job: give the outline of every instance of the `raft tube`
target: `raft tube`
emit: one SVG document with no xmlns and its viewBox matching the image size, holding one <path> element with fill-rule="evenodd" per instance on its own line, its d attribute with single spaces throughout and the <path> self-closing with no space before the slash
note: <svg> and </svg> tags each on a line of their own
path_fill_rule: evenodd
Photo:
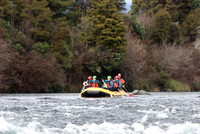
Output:
<svg viewBox="0 0 200 134">
<path fill-rule="evenodd" d="M 111 91 L 107 89 L 92 87 L 90 88 L 88 88 L 83 91 L 79 94 L 79 97 L 88 98 L 106 98 L 121 97 L 127 95 L 125 91 L 122 89 L 119 91 Z"/>
</svg>

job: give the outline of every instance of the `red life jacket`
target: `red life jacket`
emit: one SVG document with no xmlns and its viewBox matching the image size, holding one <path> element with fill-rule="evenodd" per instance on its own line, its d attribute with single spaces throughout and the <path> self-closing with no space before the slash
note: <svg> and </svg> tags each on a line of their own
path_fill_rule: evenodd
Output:
<svg viewBox="0 0 200 134">
<path fill-rule="evenodd" d="M 89 88 L 89 86 L 86 86 L 85 89 Z"/>
<path fill-rule="evenodd" d="M 93 83 L 92 82 L 91 87 L 99 87 L 98 84 L 99 83 Z"/>
<path fill-rule="evenodd" d="M 111 87 L 110 82 L 110 80 L 107 84 L 106 82 L 108 88 Z"/>
<path fill-rule="evenodd" d="M 120 78 L 122 79 L 118 79 L 120 80 L 122 85 L 126 84 L 125 83 L 124 79 Z"/>
<path fill-rule="evenodd" d="M 114 86 L 114 88 L 118 88 L 119 86 L 119 84 L 113 80 Z"/>
<path fill-rule="evenodd" d="M 93 83 L 89 82 L 90 87 L 93 87 Z"/>
<path fill-rule="evenodd" d="M 95 85 L 95 87 L 99 87 L 98 84 L 99 83 L 95 83 L 94 87 Z"/>
</svg>

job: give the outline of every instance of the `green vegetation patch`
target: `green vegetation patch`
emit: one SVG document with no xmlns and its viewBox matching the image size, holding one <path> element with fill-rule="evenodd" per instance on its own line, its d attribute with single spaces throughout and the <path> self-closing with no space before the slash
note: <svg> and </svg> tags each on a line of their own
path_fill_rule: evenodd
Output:
<svg viewBox="0 0 200 134">
<path fill-rule="evenodd" d="M 168 88 L 173 90 L 171 91 L 178 92 L 190 92 L 191 91 L 190 86 L 186 83 L 181 82 L 176 80 L 170 80 L 169 82 L 168 80 L 167 87 Z"/>
</svg>

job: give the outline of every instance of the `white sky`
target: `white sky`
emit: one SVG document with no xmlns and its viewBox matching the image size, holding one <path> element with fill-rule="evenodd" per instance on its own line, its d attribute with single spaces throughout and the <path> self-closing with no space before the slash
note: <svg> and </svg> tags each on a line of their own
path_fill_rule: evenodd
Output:
<svg viewBox="0 0 200 134">
<path fill-rule="evenodd" d="M 126 9 L 129 10 L 130 10 L 130 7 L 132 3 L 132 0 L 125 0 L 126 2 Z"/>
<path fill-rule="evenodd" d="M 131 4 L 132 2 L 132 0 L 125 0 L 127 4 Z"/>
</svg>

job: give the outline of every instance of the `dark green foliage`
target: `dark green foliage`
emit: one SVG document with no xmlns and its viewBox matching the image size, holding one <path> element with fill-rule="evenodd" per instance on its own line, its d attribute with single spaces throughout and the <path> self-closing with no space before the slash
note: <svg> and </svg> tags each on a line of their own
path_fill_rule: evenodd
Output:
<svg viewBox="0 0 200 134">
<path fill-rule="evenodd" d="M 168 81 L 169 81 L 170 77 L 166 72 L 162 70 L 162 72 L 161 70 L 157 77 L 156 83 L 161 89 L 161 90 L 165 89 Z"/>
<path fill-rule="evenodd" d="M 87 39 L 88 45 L 92 47 L 98 46 L 102 46 L 103 51 L 104 50 L 111 50 L 111 60 L 108 62 L 104 62 L 104 67 L 109 70 L 113 70 L 111 69 L 116 66 L 123 55 L 123 54 L 125 50 L 125 37 L 124 39 L 125 31 L 123 19 L 114 3 L 110 0 L 99 0 L 97 1 L 93 1 L 92 5 L 92 9 L 90 11 L 89 19 L 91 22 L 91 27 L 89 35 Z"/>
<path fill-rule="evenodd" d="M 51 53 L 55 55 L 58 60 L 59 63 L 63 65 L 63 69 L 66 71 L 67 69 L 71 68 L 72 54 L 71 47 L 66 43 L 67 42 L 63 40 L 59 40 L 59 42 L 56 42 L 51 45 Z"/>
<path fill-rule="evenodd" d="M 191 12 L 190 13 L 187 17 L 185 21 L 183 23 L 183 28 L 184 34 L 188 36 L 193 35 L 195 35 L 195 30 L 199 25 L 200 27 L 200 8 L 196 9 Z"/>
<path fill-rule="evenodd" d="M 24 19 L 28 19 L 31 25 L 30 31 L 31 35 L 32 36 L 34 40 L 39 41 L 50 41 L 50 40 L 52 36 L 52 28 L 51 30 L 52 18 L 53 14 L 54 14 L 48 6 L 48 2 L 45 0 L 38 1 L 36 0 L 31 0 L 25 4 L 25 7 L 21 14 L 22 17 L 24 17 Z"/>
<path fill-rule="evenodd" d="M 142 90 L 149 91 L 150 87 L 148 81 L 145 79 L 141 79 L 137 80 L 137 83 L 135 83 L 135 90 Z"/>
<path fill-rule="evenodd" d="M 13 12 L 12 7 L 12 2 L 9 0 L 1 0 L 0 3 L 0 18 L 2 18 L 6 20 L 6 21 L 10 21 L 11 20 L 11 16 Z"/>
<path fill-rule="evenodd" d="M 74 26 L 78 26 L 76 25 L 80 24 L 82 15 L 80 11 L 79 10 L 79 9 L 76 5 L 75 3 L 72 9 L 70 9 L 70 11 L 66 14 L 66 18 L 69 23 L 68 24 L 73 27 Z"/>
<path fill-rule="evenodd" d="M 49 53 L 50 49 L 50 45 L 48 43 L 44 42 L 39 42 L 35 43 L 32 47 L 36 52 L 39 52 L 37 53 L 41 56 L 45 56 Z"/>
<path fill-rule="evenodd" d="M 125 4 L 126 4 L 125 0 L 114 0 L 117 8 L 119 11 L 127 10 L 125 8 Z"/>
<path fill-rule="evenodd" d="M 177 80 L 172 80 L 168 81 L 166 86 L 167 88 L 172 90 L 174 92 L 190 92 L 191 90 L 189 85 L 185 83 L 181 82 Z"/>
<path fill-rule="evenodd" d="M 154 28 L 153 37 L 155 41 L 162 42 L 167 39 L 168 35 L 169 35 L 169 31 L 171 22 L 171 17 L 169 13 L 165 10 L 159 10 L 159 11 L 155 16 L 155 18 L 153 28 Z"/>
<path fill-rule="evenodd" d="M 74 7 L 76 3 L 75 0 L 46 0 L 48 1 L 48 5 L 51 10 L 55 13 L 54 16 L 56 18 L 62 17 L 66 16 L 67 13 L 69 13 L 73 5 Z"/>
<path fill-rule="evenodd" d="M 200 91 L 200 82 L 199 80 L 196 84 L 197 91 Z"/>
<path fill-rule="evenodd" d="M 170 25 L 169 32 L 168 41 L 174 43 L 172 42 L 176 42 L 179 43 L 181 39 L 180 40 L 181 36 L 181 30 L 179 26 L 179 25 L 173 23 Z"/>
<path fill-rule="evenodd" d="M 133 4 L 132 9 L 133 12 L 138 13 L 138 11 L 152 15 L 156 14 L 159 10 L 164 9 L 165 9 L 169 12 L 172 17 L 173 21 L 178 21 L 182 22 L 190 11 L 192 10 L 192 4 L 194 0 L 161 0 L 133 0 Z"/>
<path fill-rule="evenodd" d="M 69 27 L 65 17 L 61 17 L 63 18 L 59 18 L 55 20 L 55 24 L 54 28 L 55 28 L 54 34 L 52 38 L 52 42 L 55 43 L 59 42 L 60 41 L 64 41 L 69 45 L 71 45 L 71 39 Z"/>
<path fill-rule="evenodd" d="M 163 9 L 166 4 L 166 0 L 133 0 L 133 5 L 132 9 L 137 13 L 140 9 L 142 12 L 145 12 L 150 15 L 155 14 L 161 9 Z"/>
<path fill-rule="evenodd" d="M 200 8 L 200 0 L 193 0 L 192 3 L 192 8 L 195 9 Z"/>
<path fill-rule="evenodd" d="M 92 23 L 92 28 L 90 32 L 90 36 L 88 38 L 88 44 L 92 46 L 104 45 L 105 49 L 113 49 L 113 51 L 124 51 L 124 50 L 119 48 L 123 47 L 122 48 L 124 47 L 124 40 L 125 42 L 124 35 L 125 29 L 123 23 L 124 25 L 123 19 L 119 12 L 118 12 L 116 7 L 111 1 L 107 0 L 105 0 L 101 1 L 93 2 L 93 7 L 90 12 L 90 18 L 89 18 Z"/>
<path fill-rule="evenodd" d="M 7 28 L 8 23 L 4 20 L 0 18 L 0 37 L 4 37 L 2 38 L 8 39 L 9 36 L 9 32 Z"/>
<path fill-rule="evenodd" d="M 142 25 L 138 22 L 137 22 L 133 24 L 132 25 L 132 31 L 137 33 L 141 38 L 143 40 L 144 40 L 145 32 L 145 31 Z"/>
</svg>

